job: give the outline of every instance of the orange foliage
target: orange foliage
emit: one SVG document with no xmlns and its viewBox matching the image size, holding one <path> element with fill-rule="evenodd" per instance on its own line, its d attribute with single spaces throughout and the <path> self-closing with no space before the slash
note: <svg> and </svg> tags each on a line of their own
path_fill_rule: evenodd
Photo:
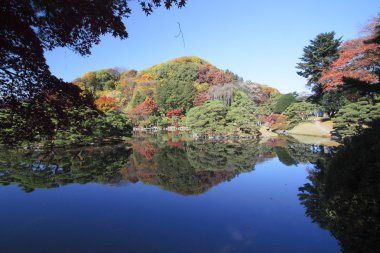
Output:
<svg viewBox="0 0 380 253">
<path fill-rule="evenodd" d="M 232 76 L 223 72 L 223 71 L 216 68 L 208 64 L 204 64 L 199 66 L 197 82 L 202 83 L 208 83 L 214 85 L 220 85 L 224 84 L 229 83 L 232 81 Z"/>
<path fill-rule="evenodd" d="M 194 106 L 200 106 L 209 100 L 208 94 L 205 92 L 197 92 L 194 100 L 193 103 Z"/>
<path fill-rule="evenodd" d="M 99 98 L 95 101 L 96 108 L 101 111 L 105 112 L 107 111 L 119 109 L 118 108 L 117 100 L 114 98 L 106 96 L 103 96 Z"/>
<path fill-rule="evenodd" d="M 143 74 L 136 79 L 136 83 L 141 83 L 150 82 L 154 80 L 154 78 L 152 74 L 150 73 L 145 73 Z"/>
<path fill-rule="evenodd" d="M 334 61 L 328 70 L 324 72 L 320 80 L 323 85 L 325 92 L 344 84 L 343 78 L 352 78 L 369 83 L 376 83 L 379 81 L 374 69 L 378 68 L 380 60 L 380 45 L 375 43 L 369 43 L 367 42 L 375 37 L 375 33 L 373 28 L 380 23 L 380 17 L 368 26 L 370 35 L 368 36 L 348 41 L 344 43 L 343 48 L 338 59 Z"/>
<path fill-rule="evenodd" d="M 179 116 L 183 114 L 183 112 L 182 108 L 176 108 L 178 109 L 173 109 L 168 111 L 167 113 L 167 117 L 171 118 L 171 117 L 175 116 Z"/>
<path fill-rule="evenodd" d="M 156 104 L 151 96 L 148 96 L 143 102 L 138 105 L 128 113 L 129 117 L 134 121 L 142 120 L 147 119 L 147 117 L 154 114 L 157 110 L 157 104 Z"/>
<path fill-rule="evenodd" d="M 157 148 L 147 141 L 143 141 L 136 139 L 132 140 L 128 142 L 132 145 L 133 152 L 137 152 L 137 153 L 142 155 L 148 160 L 152 160 L 155 155 L 157 152 Z"/>
<path fill-rule="evenodd" d="M 178 141 L 176 142 L 171 139 L 170 138 L 167 142 L 168 146 L 169 146 L 173 148 L 180 149 L 184 149 L 183 143 L 182 141 Z"/>
<path fill-rule="evenodd" d="M 276 124 L 282 124 L 286 123 L 286 122 L 288 118 L 286 115 L 278 114 L 272 114 L 266 117 L 265 118 L 265 125 L 271 128 Z"/>
</svg>

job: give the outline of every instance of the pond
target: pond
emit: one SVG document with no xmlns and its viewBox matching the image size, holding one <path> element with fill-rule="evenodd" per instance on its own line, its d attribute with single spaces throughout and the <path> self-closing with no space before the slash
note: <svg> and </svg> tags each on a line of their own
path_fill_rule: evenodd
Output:
<svg viewBox="0 0 380 253">
<path fill-rule="evenodd" d="M 127 143 L 109 146 L 46 150 L 15 150 L 3 148 L 0 152 L 0 252 L 22 252 L 164 252 L 341 252 L 340 242 L 316 220 L 310 201 L 316 205 L 318 200 L 307 187 L 313 186 L 312 177 L 315 165 L 324 161 L 332 154 L 332 148 L 301 143 L 293 138 L 219 142 L 190 140 L 186 135 L 173 134 L 143 134 L 132 137 Z"/>
</svg>

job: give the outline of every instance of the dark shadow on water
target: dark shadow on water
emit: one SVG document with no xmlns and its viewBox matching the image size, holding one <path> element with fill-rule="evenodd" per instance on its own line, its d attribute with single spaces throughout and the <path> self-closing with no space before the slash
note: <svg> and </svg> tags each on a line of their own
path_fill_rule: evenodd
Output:
<svg viewBox="0 0 380 253">
<path fill-rule="evenodd" d="M 299 198 L 301 202 L 306 208 L 306 214 L 310 217 L 323 228 L 329 230 L 332 234 L 340 243 L 342 251 L 346 253 L 367 252 L 379 252 L 380 232 L 380 124 L 375 123 L 374 127 L 363 131 L 361 135 L 355 137 L 344 146 L 341 146 L 330 158 L 318 161 L 313 169 L 310 170 L 308 179 L 311 181 L 300 188 Z"/>
</svg>

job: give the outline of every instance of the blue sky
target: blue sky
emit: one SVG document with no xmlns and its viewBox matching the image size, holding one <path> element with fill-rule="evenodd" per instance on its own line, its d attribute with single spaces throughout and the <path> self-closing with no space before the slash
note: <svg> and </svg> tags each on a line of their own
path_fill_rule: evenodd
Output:
<svg viewBox="0 0 380 253">
<path fill-rule="evenodd" d="M 305 79 L 297 75 L 295 66 L 302 54 L 302 50 L 318 33 L 334 31 L 345 40 L 354 38 L 358 35 L 358 30 L 380 11 L 380 2 L 376 0 L 238 0 L 231 1 L 223 0 L 188 0 L 187 6 L 182 9 L 173 9 L 168 11 L 163 8 L 159 8 L 150 16 L 146 17 L 138 7 L 136 1 L 130 1 L 133 12 L 125 22 L 130 37 L 126 40 L 122 40 L 108 36 L 104 36 L 100 44 L 93 47 L 91 56 L 83 57 L 74 53 L 68 49 L 60 48 L 46 53 L 47 61 L 53 73 L 67 81 L 71 81 L 87 72 L 105 68 L 118 67 L 141 70 L 161 62 L 177 57 L 191 55 L 198 56 L 223 69 L 230 69 L 245 79 L 273 86 L 282 92 L 305 91 Z M 184 35 L 186 47 L 184 47 L 181 39 L 174 36 L 178 33 L 178 22 L 180 22 Z"/>
</svg>

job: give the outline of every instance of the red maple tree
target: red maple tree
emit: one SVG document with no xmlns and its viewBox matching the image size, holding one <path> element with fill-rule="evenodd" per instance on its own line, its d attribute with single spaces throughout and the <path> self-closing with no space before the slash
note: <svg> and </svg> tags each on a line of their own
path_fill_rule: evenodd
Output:
<svg viewBox="0 0 380 253">
<path fill-rule="evenodd" d="M 149 116 L 154 114 L 157 110 L 157 105 L 151 96 L 148 96 L 143 102 L 138 105 L 128 113 L 129 117 L 134 121 L 143 120 L 147 118 Z"/>
<path fill-rule="evenodd" d="M 178 109 L 173 109 L 168 111 L 167 113 L 167 117 L 171 118 L 171 117 L 175 116 L 179 116 L 183 115 L 183 111 L 182 108 L 176 108 Z"/>
<path fill-rule="evenodd" d="M 209 100 L 209 98 L 207 92 L 197 92 L 193 102 L 194 107 L 195 106 L 200 106 Z"/>
<path fill-rule="evenodd" d="M 378 83 L 379 81 L 375 72 L 379 65 L 380 59 L 380 45 L 378 44 L 369 42 L 375 37 L 375 27 L 380 25 L 380 18 L 377 18 L 367 26 L 367 35 L 360 38 L 348 41 L 344 43 L 338 59 L 332 63 L 329 69 L 325 71 L 320 79 L 325 92 L 326 91 L 333 89 L 340 85 L 344 85 L 344 78 L 350 78 L 369 83 Z"/>
</svg>

